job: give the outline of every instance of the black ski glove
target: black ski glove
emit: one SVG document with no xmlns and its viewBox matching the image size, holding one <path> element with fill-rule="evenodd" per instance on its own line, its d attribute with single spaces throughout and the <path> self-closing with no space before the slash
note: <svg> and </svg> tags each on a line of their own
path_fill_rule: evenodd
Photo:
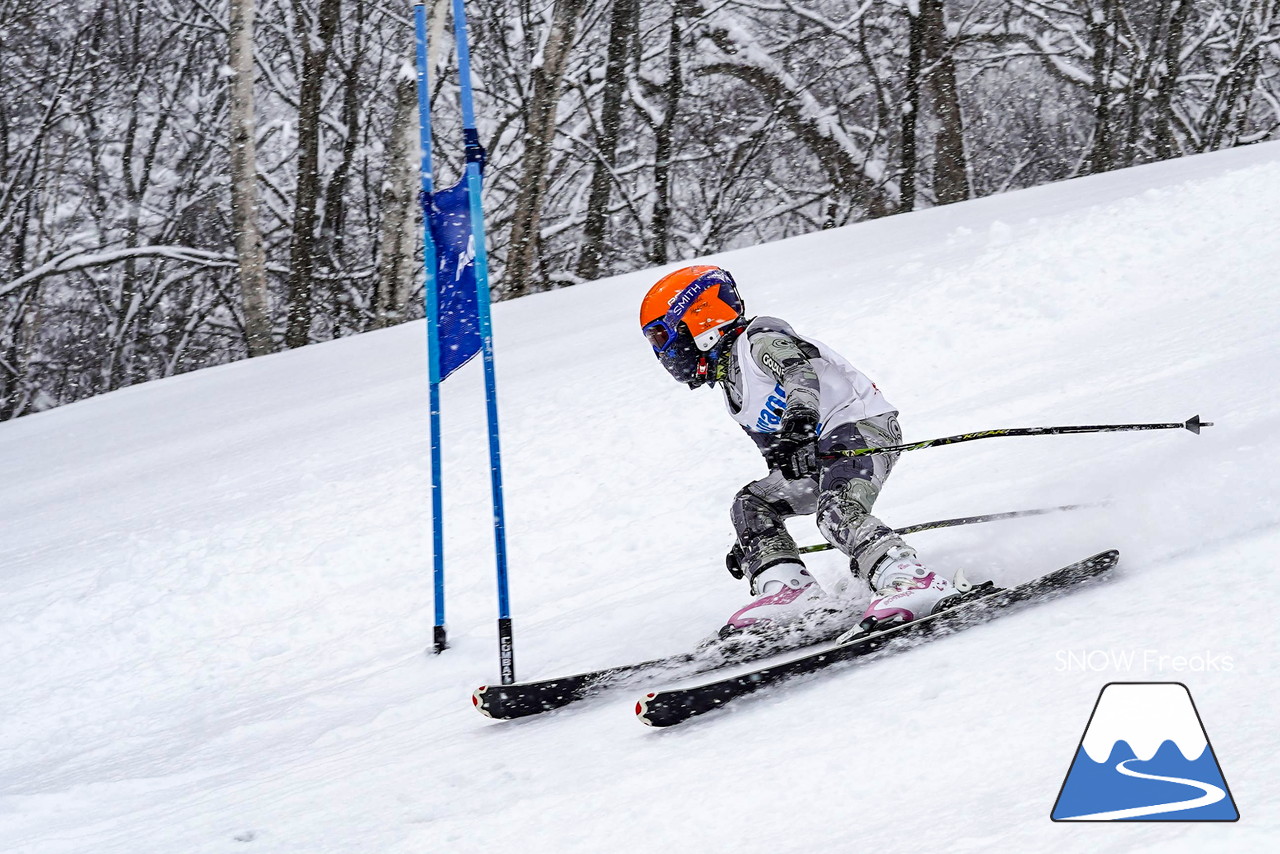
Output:
<svg viewBox="0 0 1280 854">
<path fill-rule="evenodd" d="M 764 453 L 765 460 L 771 469 L 778 469 L 787 480 L 796 480 L 811 476 L 817 472 L 816 443 L 817 417 L 809 411 L 802 411 L 794 415 L 784 415 L 779 430 Z"/>
<path fill-rule="evenodd" d="M 742 579 L 745 574 L 742 564 L 745 558 L 745 554 L 740 544 L 735 542 L 731 547 L 726 555 L 725 561 L 726 567 L 731 575 L 736 579 Z"/>
</svg>

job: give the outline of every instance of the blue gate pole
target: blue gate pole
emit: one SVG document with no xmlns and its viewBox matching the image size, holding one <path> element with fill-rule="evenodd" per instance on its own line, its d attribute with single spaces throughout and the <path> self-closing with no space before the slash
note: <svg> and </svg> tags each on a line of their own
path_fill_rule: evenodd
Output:
<svg viewBox="0 0 1280 854">
<path fill-rule="evenodd" d="M 508 588 L 507 558 L 496 387 L 490 303 L 490 291 L 481 194 L 481 164 L 484 156 L 476 126 L 470 70 L 470 60 L 464 4 L 463 0 L 452 0 L 459 65 L 459 79 L 466 151 L 466 175 L 474 242 L 477 303 L 485 376 L 489 436 L 499 612 L 498 627 L 501 684 L 512 684 L 515 680 L 513 637 Z"/>
<path fill-rule="evenodd" d="M 433 572 L 435 620 L 433 638 L 434 652 L 438 654 L 448 647 L 445 620 L 444 556 L 443 541 L 443 493 L 441 455 L 439 330 L 437 276 L 437 253 L 430 225 L 430 211 L 433 186 L 426 22 L 424 0 L 416 0 L 415 9 L 417 83 L 420 116 L 421 186 L 419 198 L 423 217 L 424 239 L 424 295 L 429 365 L 429 394 L 431 482 L 433 537 Z"/>
</svg>

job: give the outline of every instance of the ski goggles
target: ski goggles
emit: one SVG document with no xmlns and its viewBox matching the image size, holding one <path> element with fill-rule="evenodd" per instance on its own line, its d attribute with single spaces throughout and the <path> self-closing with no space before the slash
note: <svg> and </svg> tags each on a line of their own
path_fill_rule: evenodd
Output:
<svg viewBox="0 0 1280 854">
<path fill-rule="evenodd" d="M 652 345 L 656 353 L 663 353 L 676 338 L 678 333 L 668 322 L 664 316 L 647 324 L 642 331 L 646 338 Z"/>
</svg>

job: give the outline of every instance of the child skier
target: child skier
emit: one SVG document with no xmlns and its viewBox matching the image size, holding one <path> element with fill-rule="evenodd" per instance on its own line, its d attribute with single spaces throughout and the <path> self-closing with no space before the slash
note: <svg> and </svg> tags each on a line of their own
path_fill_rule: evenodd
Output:
<svg viewBox="0 0 1280 854">
<path fill-rule="evenodd" d="M 770 469 L 768 476 L 747 484 L 736 495 L 730 511 L 737 539 L 726 560 L 734 577 L 749 579 L 753 601 L 730 616 L 721 634 L 786 627 L 812 613 L 836 607 L 806 569 L 783 521 L 789 517 L 816 513 L 822 536 L 849 557 L 852 574 L 866 581 L 876 595 L 863 616 L 863 626 L 908 621 L 931 613 L 955 600 L 966 587 L 922 566 L 914 550 L 870 512 L 899 454 L 844 456 L 839 451 L 900 444 L 902 436 L 895 409 L 866 376 L 824 344 L 798 335 L 785 321 L 769 317 L 743 318 L 744 307 L 731 274 L 716 266 L 689 266 L 666 275 L 651 288 L 641 304 L 640 325 L 661 364 L 677 380 L 693 387 L 720 385 L 730 415 L 756 443 Z"/>
</svg>

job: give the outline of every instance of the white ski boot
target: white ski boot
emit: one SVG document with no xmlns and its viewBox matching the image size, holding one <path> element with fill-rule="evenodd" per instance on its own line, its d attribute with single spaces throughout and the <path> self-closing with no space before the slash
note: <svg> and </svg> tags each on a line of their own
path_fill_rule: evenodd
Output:
<svg viewBox="0 0 1280 854">
<path fill-rule="evenodd" d="M 809 614 L 831 604 L 832 600 L 816 582 L 801 562 L 784 562 L 768 568 L 752 579 L 752 592 L 757 598 L 730 616 L 720 633 L 723 638 L 745 630 L 762 631 L 783 628 L 801 621 Z"/>
<path fill-rule="evenodd" d="M 892 548 L 873 570 L 868 580 L 876 595 L 864 613 L 859 628 L 865 631 L 898 623 L 905 623 L 936 612 L 951 605 L 973 586 L 958 572 L 953 582 L 921 564 L 914 550 L 906 546 Z"/>
</svg>

